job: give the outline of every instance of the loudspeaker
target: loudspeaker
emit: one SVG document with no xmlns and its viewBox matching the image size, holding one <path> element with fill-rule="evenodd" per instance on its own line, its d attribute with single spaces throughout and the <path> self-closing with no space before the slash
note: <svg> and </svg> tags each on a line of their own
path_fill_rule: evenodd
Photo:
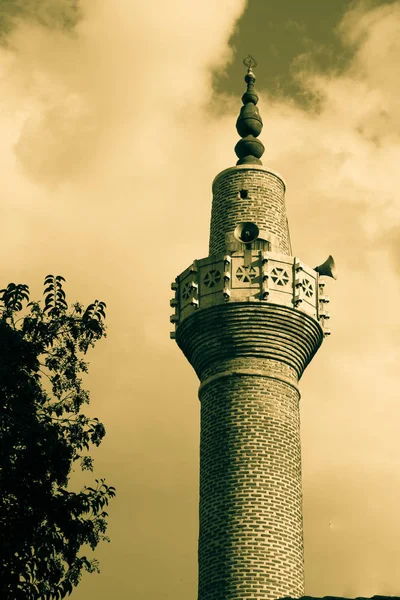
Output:
<svg viewBox="0 0 400 600">
<path fill-rule="evenodd" d="M 316 271 L 321 275 L 331 277 L 336 280 L 337 278 L 336 266 L 333 257 L 330 255 L 326 261 L 313 269 Z"/>
<path fill-rule="evenodd" d="M 258 226 L 254 223 L 250 222 L 240 222 L 235 229 L 234 234 L 235 239 L 241 242 L 246 244 L 250 244 L 258 238 L 259 234 L 259 230 Z"/>
</svg>

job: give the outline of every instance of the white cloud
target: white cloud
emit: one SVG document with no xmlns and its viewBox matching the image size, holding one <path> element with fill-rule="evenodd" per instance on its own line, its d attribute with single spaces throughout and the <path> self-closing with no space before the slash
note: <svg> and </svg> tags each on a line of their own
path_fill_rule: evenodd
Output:
<svg viewBox="0 0 400 600">
<path fill-rule="evenodd" d="M 107 423 L 108 435 L 99 456 L 99 471 L 118 487 L 118 500 L 110 510 L 112 546 L 99 550 L 103 576 L 84 580 L 75 597 L 105 599 L 117 591 L 143 598 L 171 595 L 178 599 L 195 593 L 198 412 L 195 375 L 169 339 L 169 282 L 194 259 L 206 255 L 212 180 L 218 171 L 234 163 L 235 124 L 240 98 L 216 98 L 220 115 L 211 112 L 211 68 L 224 69 L 232 54 L 227 42 L 245 3 L 240 1 L 189 3 L 141 2 L 96 3 L 88 0 L 83 6 L 83 18 L 70 35 L 25 23 L 11 34 L 11 50 L 1 51 L 0 156 L 4 167 L 1 232 L 8 263 L 3 268 L 3 281 L 29 282 L 39 295 L 38 281 L 50 271 L 66 275 L 70 299 L 104 298 L 109 308 L 109 339 L 93 354 L 91 382 L 94 412 Z M 359 47 L 347 72 L 339 76 L 303 73 L 303 80 L 322 97 L 321 109 L 313 114 L 261 95 L 259 107 L 264 120 L 265 165 L 280 171 L 288 183 L 287 201 L 294 252 L 313 267 L 332 253 L 338 262 L 339 282 L 329 282 L 333 332 L 301 380 L 305 476 L 308 593 L 349 595 L 397 592 L 399 574 L 375 540 L 377 526 L 394 553 L 394 540 L 400 533 L 395 506 L 385 500 L 383 516 L 359 499 L 350 482 L 358 480 L 364 498 L 370 494 L 378 506 L 382 485 L 392 497 L 400 492 L 395 476 L 399 458 L 396 439 L 399 325 L 398 317 L 400 220 L 398 186 L 400 108 L 397 102 L 400 12 L 397 4 L 370 11 L 358 9 L 345 18 L 341 35 Z M 180 547 L 194 553 L 180 559 L 186 582 L 168 576 Z M 319 520 L 333 515 L 336 534 L 333 542 Z M 376 519 L 362 540 L 363 517 Z M 179 529 L 178 539 L 171 540 L 167 519 Z M 323 564 L 317 555 L 321 546 L 327 549 Z M 142 527 L 136 530 L 133 520 L 141 515 Z M 355 505 L 360 515 L 350 527 Z M 342 498 L 336 510 L 332 497 Z M 336 566 L 330 579 L 331 559 Z"/>
</svg>

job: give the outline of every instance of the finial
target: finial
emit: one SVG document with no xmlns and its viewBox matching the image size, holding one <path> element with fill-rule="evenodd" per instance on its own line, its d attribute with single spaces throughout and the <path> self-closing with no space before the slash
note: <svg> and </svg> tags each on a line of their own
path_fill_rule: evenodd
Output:
<svg viewBox="0 0 400 600">
<path fill-rule="evenodd" d="M 250 54 L 245 58 L 243 60 L 243 64 L 248 67 L 248 73 L 252 73 L 254 75 L 252 72 L 252 67 L 257 67 L 257 63 L 255 59 Z"/>
<path fill-rule="evenodd" d="M 257 107 L 258 97 L 254 90 L 254 84 L 256 80 L 252 68 L 258 66 L 256 61 L 250 54 L 243 60 L 243 64 L 247 67 L 247 73 L 244 79 L 247 85 L 247 89 L 242 98 L 243 106 L 241 109 L 236 125 L 237 130 L 239 134 L 243 139 L 238 142 L 235 147 L 235 152 L 239 159 L 238 164 L 244 164 L 249 163 L 258 164 L 262 164 L 260 158 L 264 152 L 264 147 L 261 141 L 257 139 L 263 127 L 262 120 Z"/>
</svg>

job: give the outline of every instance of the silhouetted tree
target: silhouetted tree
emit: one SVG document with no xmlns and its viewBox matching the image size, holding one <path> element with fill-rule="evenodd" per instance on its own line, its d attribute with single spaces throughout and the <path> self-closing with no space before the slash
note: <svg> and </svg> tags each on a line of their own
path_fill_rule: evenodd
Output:
<svg viewBox="0 0 400 600">
<path fill-rule="evenodd" d="M 105 304 L 96 300 L 86 308 L 77 303 L 68 308 L 63 287 L 64 277 L 50 275 L 45 278 L 44 307 L 38 302 L 30 302 L 28 285 L 10 283 L 0 294 L 0 597 L 5 600 L 63 599 L 78 583 L 83 569 L 89 572 L 98 571 L 97 560 L 87 558 L 81 551 L 85 544 L 94 549 L 101 540 L 108 540 L 105 534 L 107 525 L 105 507 L 115 494 L 115 488 L 106 485 L 103 479 L 97 480 L 95 487 L 84 487 L 78 494 L 67 489 L 72 467 L 77 464 L 83 470 L 93 470 L 93 459 L 87 454 L 90 444 L 98 446 L 105 434 L 105 427 L 95 418 L 89 418 L 80 412 L 82 405 L 89 402 L 89 394 L 82 386 L 81 374 L 87 372 L 87 363 L 82 359 L 88 349 L 105 335 Z"/>
</svg>

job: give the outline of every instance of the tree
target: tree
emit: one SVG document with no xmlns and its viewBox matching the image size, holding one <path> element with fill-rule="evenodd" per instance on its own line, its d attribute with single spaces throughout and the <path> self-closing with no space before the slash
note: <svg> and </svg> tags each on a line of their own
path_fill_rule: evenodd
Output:
<svg viewBox="0 0 400 600">
<path fill-rule="evenodd" d="M 99 541 L 106 540 L 106 506 L 115 493 L 115 488 L 107 485 L 103 479 L 97 480 L 94 487 L 85 487 L 78 493 L 68 490 L 70 474 L 76 464 L 83 470 L 93 470 L 93 459 L 88 455 L 89 445 L 99 446 L 105 434 L 105 429 L 98 419 L 85 416 L 81 411 L 82 406 L 89 403 L 89 393 L 83 388 L 81 374 L 88 372 L 88 364 L 83 358 L 89 348 L 106 335 L 104 322 L 106 305 L 96 300 L 85 309 L 78 302 L 69 309 L 63 287 L 64 277 L 50 275 L 45 278 L 44 307 L 38 302 L 30 302 L 28 285 L 11 283 L 0 292 L 0 560 L 0 597 L 9 600 L 48 600 L 64 598 L 78 583 L 83 570 L 90 572 L 98 571 L 97 561 L 86 557 L 82 552 L 85 546 L 95 549 Z"/>
</svg>

